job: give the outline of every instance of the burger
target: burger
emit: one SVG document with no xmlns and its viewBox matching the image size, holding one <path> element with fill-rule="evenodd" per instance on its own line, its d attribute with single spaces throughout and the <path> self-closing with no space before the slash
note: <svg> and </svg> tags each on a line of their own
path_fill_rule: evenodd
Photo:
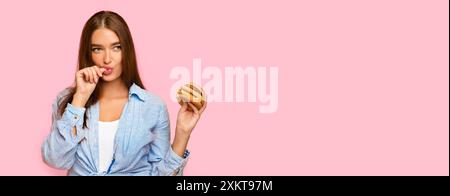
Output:
<svg viewBox="0 0 450 196">
<path fill-rule="evenodd" d="M 180 105 L 183 105 L 183 102 L 190 103 L 192 103 L 199 111 L 205 103 L 206 99 L 206 96 L 202 89 L 191 82 L 191 83 L 183 85 L 183 86 L 178 89 L 177 94 L 177 100 Z M 188 110 L 192 111 L 193 110 L 189 107 L 188 106 Z"/>
</svg>

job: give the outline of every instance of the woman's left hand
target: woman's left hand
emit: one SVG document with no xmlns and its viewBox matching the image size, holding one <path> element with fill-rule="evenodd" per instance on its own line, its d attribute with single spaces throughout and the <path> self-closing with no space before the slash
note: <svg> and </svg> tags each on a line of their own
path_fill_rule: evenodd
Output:
<svg viewBox="0 0 450 196">
<path fill-rule="evenodd" d="M 207 103 L 205 100 L 205 103 L 199 111 L 192 103 L 188 103 L 184 102 L 178 113 L 177 118 L 176 128 L 174 141 L 172 147 L 174 152 L 181 157 L 183 157 L 192 131 L 196 125 L 206 107 Z M 189 106 L 192 111 L 188 110 Z"/>
<path fill-rule="evenodd" d="M 207 101 L 206 100 L 204 104 L 200 110 L 195 107 L 192 103 L 188 103 L 184 102 L 178 113 L 177 118 L 176 130 L 176 134 L 181 134 L 185 136 L 189 136 L 196 125 L 206 107 L 207 103 Z M 187 109 L 190 107 L 191 111 Z"/>
</svg>

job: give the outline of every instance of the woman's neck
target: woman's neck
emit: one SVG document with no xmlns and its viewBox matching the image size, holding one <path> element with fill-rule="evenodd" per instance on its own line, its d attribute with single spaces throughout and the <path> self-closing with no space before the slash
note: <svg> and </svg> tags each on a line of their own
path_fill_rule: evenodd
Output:
<svg viewBox="0 0 450 196">
<path fill-rule="evenodd" d="M 129 91 L 128 87 L 124 84 L 122 80 L 118 79 L 116 79 L 116 80 L 108 82 L 103 81 L 100 90 L 99 99 L 109 99 L 124 98 L 128 97 L 128 91 Z"/>
</svg>

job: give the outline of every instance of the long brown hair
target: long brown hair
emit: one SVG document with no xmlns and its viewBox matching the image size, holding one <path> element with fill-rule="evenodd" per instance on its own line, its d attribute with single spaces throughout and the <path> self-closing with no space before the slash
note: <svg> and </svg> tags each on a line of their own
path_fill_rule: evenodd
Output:
<svg viewBox="0 0 450 196">
<path fill-rule="evenodd" d="M 94 65 L 91 52 L 91 38 L 94 31 L 99 28 L 106 28 L 111 30 L 117 34 L 121 45 L 122 59 L 122 68 L 121 79 L 129 89 L 134 83 L 144 89 L 145 89 L 138 72 L 136 56 L 134 45 L 130 31 L 124 19 L 116 13 L 109 11 L 100 11 L 91 16 L 84 26 L 81 36 L 78 57 L 78 70 Z M 63 114 L 67 104 L 71 102 L 76 91 L 76 87 L 69 87 L 69 92 L 60 102 L 58 109 L 59 117 Z M 101 86 L 101 82 L 99 82 L 87 102 L 85 106 L 87 109 L 98 101 Z M 84 117 L 83 128 L 87 128 L 87 112 L 85 112 Z"/>
</svg>

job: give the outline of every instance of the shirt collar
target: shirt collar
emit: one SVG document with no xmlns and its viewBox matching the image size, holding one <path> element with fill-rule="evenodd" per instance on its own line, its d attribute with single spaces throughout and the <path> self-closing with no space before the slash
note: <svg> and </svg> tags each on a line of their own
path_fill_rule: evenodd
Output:
<svg viewBox="0 0 450 196">
<path fill-rule="evenodd" d="M 145 90 L 144 90 L 139 86 L 137 84 L 133 83 L 129 90 L 129 100 L 132 96 L 133 95 L 137 96 L 137 98 L 143 101 L 145 101 L 147 96 L 146 95 Z"/>
</svg>

